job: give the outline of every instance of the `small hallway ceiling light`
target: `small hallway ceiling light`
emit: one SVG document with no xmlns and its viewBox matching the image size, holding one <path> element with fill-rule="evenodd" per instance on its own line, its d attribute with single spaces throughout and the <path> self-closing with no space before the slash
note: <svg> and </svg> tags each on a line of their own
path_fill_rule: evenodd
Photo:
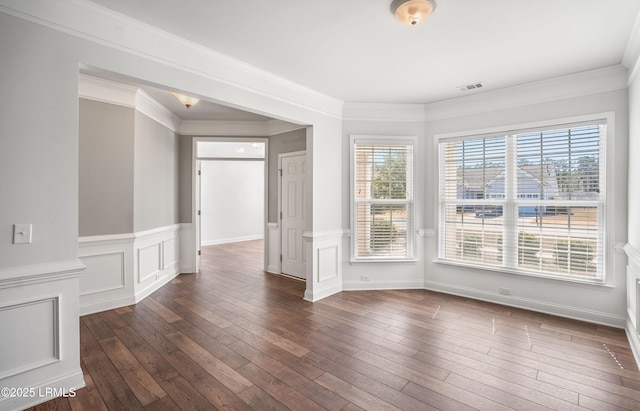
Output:
<svg viewBox="0 0 640 411">
<path fill-rule="evenodd" d="M 432 0 L 393 0 L 390 9 L 399 21 L 406 25 L 413 26 L 420 24 L 432 13 L 435 8 L 435 2 Z"/>
<path fill-rule="evenodd" d="M 197 98 L 184 95 L 173 92 L 172 94 L 188 109 L 192 106 L 198 103 L 200 100 Z"/>
</svg>

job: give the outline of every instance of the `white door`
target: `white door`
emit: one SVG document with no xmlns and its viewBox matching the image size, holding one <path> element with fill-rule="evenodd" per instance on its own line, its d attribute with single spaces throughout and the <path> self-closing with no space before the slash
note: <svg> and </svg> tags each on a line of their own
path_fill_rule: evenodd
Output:
<svg viewBox="0 0 640 411">
<path fill-rule="evenodd" d="M 281 156 L 281 168 L 282 172 L 281 187 L 281 237 L 282 273 L 301 278 L 305 278 L 305 270 L 303 256 L 303 242 L 302 235 L 305 228 L 305 222 L 306 216 L 304 204 L 306 185 L 306 154 Z"/>
</svg>

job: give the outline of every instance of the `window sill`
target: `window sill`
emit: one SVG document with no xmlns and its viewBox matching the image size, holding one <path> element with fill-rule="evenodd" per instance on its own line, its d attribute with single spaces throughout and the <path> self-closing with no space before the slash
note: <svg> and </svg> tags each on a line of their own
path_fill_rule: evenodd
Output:
<svg viewBox="0 0 640 411">
<path fill-rule="evenodd" d="M 533 271 L 519 270 L 500 267 L 495 267 L 479 265 L 441 259 L 434 259 L 433 262 L 437 264 L 453 266 L 482 271 L 487 271 L 495 273 L 499 273 L 547 280 L 567 282 L 572 284 L 590 286 L 601 288 L 615 288 L 615 286 L 602 280 L 592 280 L 562 276 L 561 275 L 547 274 Z"/>
</svg>

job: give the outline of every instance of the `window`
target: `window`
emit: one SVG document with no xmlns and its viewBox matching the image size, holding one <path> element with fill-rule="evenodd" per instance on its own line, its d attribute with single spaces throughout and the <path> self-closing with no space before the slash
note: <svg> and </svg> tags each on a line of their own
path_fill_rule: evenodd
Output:
<svg viewBox="0 0 640 411">
<path fill-rule="evenodd" d="M 524 130 L 500 134 L 443 138 L 439 140 L 440 169 L 439 198 L 439 259 L 449 261 L 489 267 L 498 267 L 512 271 L 595 282 L 604 281 L 605 131 L 605 119 L 588 122 Z"/>
<path fill-rule="evenodd" d="M 414 219 L 413 182 L 413 140 L 357 136 L 352 136 L 352 143 L 352 256 L 354 260 L 411 260 L 414 256 L 414 234 L 413 223 Z"/>
</svg>

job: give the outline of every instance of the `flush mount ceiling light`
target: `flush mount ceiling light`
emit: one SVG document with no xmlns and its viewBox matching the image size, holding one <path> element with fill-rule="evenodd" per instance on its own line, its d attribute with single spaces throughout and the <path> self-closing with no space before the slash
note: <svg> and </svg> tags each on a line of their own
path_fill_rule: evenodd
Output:
<svg viewBox="0 0 640 411">
<path fill-rule="evenodd" d="M 173 92 L 172 94 L 188 109 L 192 106 L 198 103 L 200 100 L 197 98 L 184 95 Z"/>
<path fill-rule="evenodd" d="M 406 25 L 413 26 L 420 24 L 423 21 L 432 13 L 435 8 L 435 2 L 432 0 L 394 0 L 391 4 L 390 9 L 399 21 Z"/>
</svg>

